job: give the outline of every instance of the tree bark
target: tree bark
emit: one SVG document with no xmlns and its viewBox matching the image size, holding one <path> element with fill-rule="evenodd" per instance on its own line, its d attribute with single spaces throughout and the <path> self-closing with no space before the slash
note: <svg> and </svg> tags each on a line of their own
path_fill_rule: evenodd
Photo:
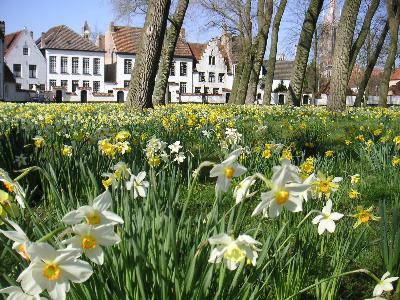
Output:
<svg viewBox="0 0 400 300">
<path fill-rule="evenodd" d="M 265 0 L 263 1 L 259 0 L 258 17 L 258 26 L 260 27 L 258 35 L 256 39 L 255 50 L 255 54 L 250 75 L 246 97 L 245 103 L 249 104 L 253 104 L 256 98 L 257 94 L 257 88 L 259 81 L 259 77 L 265 53 L 268 36 L 272 18 L 273 10 L 273 0 Z"/>
<path fill-rule="evenodd" d="M 281 20 L 287 4 L 287 0 L 281 0 L 279 7 L 274 18 L 271 36 L 271 41 L 270 52 L 266 68 L 266 74 L 264 79 L 265 89 L 264 87 L 263 105 L 270 105 L 271 99 L 273 80 L 275 70 L 276 60 L 278 41 L 278 37 Z"/>
<path fill-rule="evenodd" d="M 168 82 L 169 74 L 176 46 L 181 30 L 182 26 L 189 2 L 189 0 L 179 0 L 174 15 L 170 19 L 171 25 L 167 30 L 165 35 L 159 67 L 157 74 L 153 97 L 153 103 L 163 105 L 165 104 L 165 97 L 168 86 Z"/>
<path fill-rule="evenodd" d="M 351 49 L 350 55 L 349 72 L 349 80 L 351 75 L 358 55 L 361 49 L 364 44 L 369 32 L 372 20 L 375 14 L 380 3 L 380 0 L 371 0 L 371 2 L 366 14 L 364 20 L 362 27 L 358 36 Z"/>
<path fill-rule="evenodd" d="M 354 104 L 355 107 L 360 107 L 367 87 L 373 70 L 375 66 L 383 46 L 386 38 L 389 27 L 388 23 L 387 21 L 380 35 L 378 42 L 374 51 L 370 57 L 368 61 L 367 66 L 360 84 L 359 87 L 358 91 Z"/>
<path fill-rule="evenodd" d="M 331 84 L 330 88 L 331 92 L 330 98 L 328 100 L 328 109 L 332 111 L 343 111 L 346 106 L 346 93 L 349 74 L 350 50 L 352 46 L 352 42 L 356 23 L 361 1 L 362 0 L 346 0 L 343 7 L 342 13 L 337 31 L 336 43 L 334 51 L 332 71 Z"/>
<path fill-rule="evenodd" d="M 171 2 L 170 0 L 149 0 L 148 9 L 142 35 L 140 44 L 131 78 L 130 86 L 127 99 L 127 103 L 132 106 L 143 109 L 144 108 L 153 108 L 152 97 L 154 87 L 156 74 L 157 74 L 159 59 L 161 52 L 167 23 L 167 19 Z"/>
<path fill-rule="evenodd" d="M 290 82 L 289 88 L 288 99 L 288 103 L 292 105 L 300 105 L 302 94 L 303 84 L 309 56 L 310 49 L 312 44 L 313 36 L 316 26 L 317 21 L 323 5 L 324 0 L 311 0 L 304 20 L 300 37 L 297 47 L 296 55 L 293 69 Z"/>
<path fill-rule="evenodd" d="M 398 43 L 398 36 L 400 16 L 400 11 L 399 4 L 397 0 L 386 0 L 387 11 L 388 15 L 389 29 L 391 38 L 390 43 L 388 50 L 388 54 L 384 68 L 384 70 L 380 85 L 379 92 L 379 106 L 386 107 L 387 105 L 387 94 L 388 96 L 390 78 L 395 61 L 397 53 Z"/>
</svg>

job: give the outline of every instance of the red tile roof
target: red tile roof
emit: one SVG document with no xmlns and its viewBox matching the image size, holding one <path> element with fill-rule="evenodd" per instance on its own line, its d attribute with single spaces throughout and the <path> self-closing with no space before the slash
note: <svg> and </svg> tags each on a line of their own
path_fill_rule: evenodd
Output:
<svg viewBox="0 0 400 300">
<path fill-rule="evenodd" d="M 72 50 L 85 51 L 100 52 L 104 52 L 89 40 L 84 38 L 65 25 L 61 25 L 50 28 L 44 35 L 44 40 L 45 44 L 44 47 L 41 47 L 41 38 L 36 41 L 37 46 L 41 49 L 53 49 Z"/>
<path fill-rule="evenodd" d="M 190 47 L 192 53 L 196 60 L 196 63 L 200 61 L 202 57 L 202 56 L 208 45 L 209 44 L 193 43 L 189 43 L 189 47 Z"/>
<path fill-rule="evenodd" d="M 14 43 L 19 37 L 22 31 L 17 31 L 19 32 L 16 32 L 5 35 L 4 41 L 5 47 L 5 55 L 9 52 L 14 44 Z"/>
<path fill-rule="evenodd" d="M 114 26 L 114 32 L 112 32 L 112 36 L 116 50 L 116 52 L 123 53 L 135 54 L 138 52 L 140 44 L 141 36 L 143 28 L 132 27 L 126 26 Z M 192 53 L 187 42 L 183 39 L 179 37 L 177 43 L 174 54 L 174 56 L 181 57 L 193 57 Z"/>
<path fill-rule="evenodd" d="M 392 74 L 390 78 L 390 80 L 400 80 L 400 68 L 397 68 Z"/>
</svg>

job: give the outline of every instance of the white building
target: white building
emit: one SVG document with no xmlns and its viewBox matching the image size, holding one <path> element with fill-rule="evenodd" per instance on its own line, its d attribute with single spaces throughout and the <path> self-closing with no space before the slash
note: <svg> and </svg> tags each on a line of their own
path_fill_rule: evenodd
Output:
<svg viewBox="0 0 400 300">
<path fill-rule="evenodd" d="M 5 35 L 5 49 L 4 58 L 5 62 L 14 75 L 18 90 L 22 89 L 25 90 L 44 90 L 46 81 L 46 61 L 39 49 L 37 47 L 33 38 L 33 33 L 24 28 L 23 30 L 13 33 Z"/>
<path fill-rule="evenodd" d="M 118 95 L 118 102 L 123 102 L 127 95 L 132 72 L 139 47 L 141 34 L 143 29 L 126 26 L 115 26 L 112 21 L 104 37 L 105 63 L 106 75 L 105 79 L 107 92 L 116 91 Z M 188 44 L 185 40 L 183 33 L 177 43 L 168 81 L 168 93 L 166 96 L 169 102 L 178 102 L 180 95 L 192 93 L 193 81 L 192 83 L 193 65 L 193 56 Z"/>
<path fill-rule="evenodd" d="M 35 42 L 42 52 L 47 62 L 47 75 L 46 90 L 53 90 L 56 94 L 56 101 L 61 102 L 64 94 L 75 96 L 79 93 L 82 103 L 92 99 L 87 99 L 89 89 L 95 95 L 104 91 L 104 51 L 99 48 L 93 43 L 89 39 L 90 34 L 87 33 L 88 28 L 84 28 L 83 37 L 64 25 L 60 25 L 52 28 L 42 35 L 40 39 Z"/>
</svg>

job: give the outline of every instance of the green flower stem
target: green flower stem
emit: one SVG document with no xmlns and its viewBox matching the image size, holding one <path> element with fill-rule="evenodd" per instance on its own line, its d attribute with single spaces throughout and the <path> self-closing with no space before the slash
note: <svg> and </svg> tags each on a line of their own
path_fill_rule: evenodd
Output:
<svg viewBox="0 0 400 300">
<path fill-rule="evenodd" d="M 31 171 L 42 170 L 41 168 L 36 166 L 34 166 L 21 170 L 22 174 L 21 174 L 17 177 L 13 180 L 16 182 L 22 179 L 30 173 Z"/>
<path fill-rule="evenodd" d="M 61 227 L 59 227 L 54 230 L 41 238 L 36 242 L 43 242 L 47 241 L 59 233 L 61 232 L 66 228 L 63 226 Z"/>
<path fill-rule="evenodd" d="M 298 295 L 307 291 L 323 283 L 332 279 L 338 278 L 353 274 L 362 273 L 366 274 L 379 283 L 380 281 L 373 273 L 366 269 L 357 269 L 359 270 L 355 270 L 342 273 L 338 275 L 335 275 L 319 281 L 318 282 L 307 287 L 301 290 L 289 297 L 284 300 L 288 300 L 293 298 Z"/>
</svg>

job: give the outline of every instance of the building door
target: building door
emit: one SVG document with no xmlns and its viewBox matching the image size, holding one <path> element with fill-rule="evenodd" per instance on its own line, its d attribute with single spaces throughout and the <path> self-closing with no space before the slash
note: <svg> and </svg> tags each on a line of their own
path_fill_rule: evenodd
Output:
<svg viewBox="0 0 400 300">
<path fill-rule="evenodd" d="M 285 98 L 284 94 L 279 94 L 278 99 L 278 104 L 280 105 L 284 105 L 284 102 Z"/>
<path fill-rule="evenodd" d="M 81 103 L 87 103 L 87 92 L 86 90 L 82 90 L 81 93 Z"/>
<path fill-rule="evenodd" d="M 62 101 L 62 90 L 56 90 L 56 101 L 57 103 L 61 103 Z"/>
<path fill-rule="evenodd" d="M 309 104 L 309 97 L 310 99 L 309 95 L 304 95 L 303 98 L 303 105 L 305 105 Z"/>
<path fill-rule="evenodd" d="M 230 95 L 230 93 L 226 93 L 226 103 L 230 102 L 229 101 Z"/>
<path fill-rule="evenodd" d="M 124 92 L 122 91 L 118 91 L 117 94 L 117 102 L 120 103 L 124 103 Z"/>
<path fill-rule="evenodd" d="M 170 103 L 171 103 L 172 95 L 171 91 L 168 91 L 167 103 L 165 104 Z"/>
</svg>

